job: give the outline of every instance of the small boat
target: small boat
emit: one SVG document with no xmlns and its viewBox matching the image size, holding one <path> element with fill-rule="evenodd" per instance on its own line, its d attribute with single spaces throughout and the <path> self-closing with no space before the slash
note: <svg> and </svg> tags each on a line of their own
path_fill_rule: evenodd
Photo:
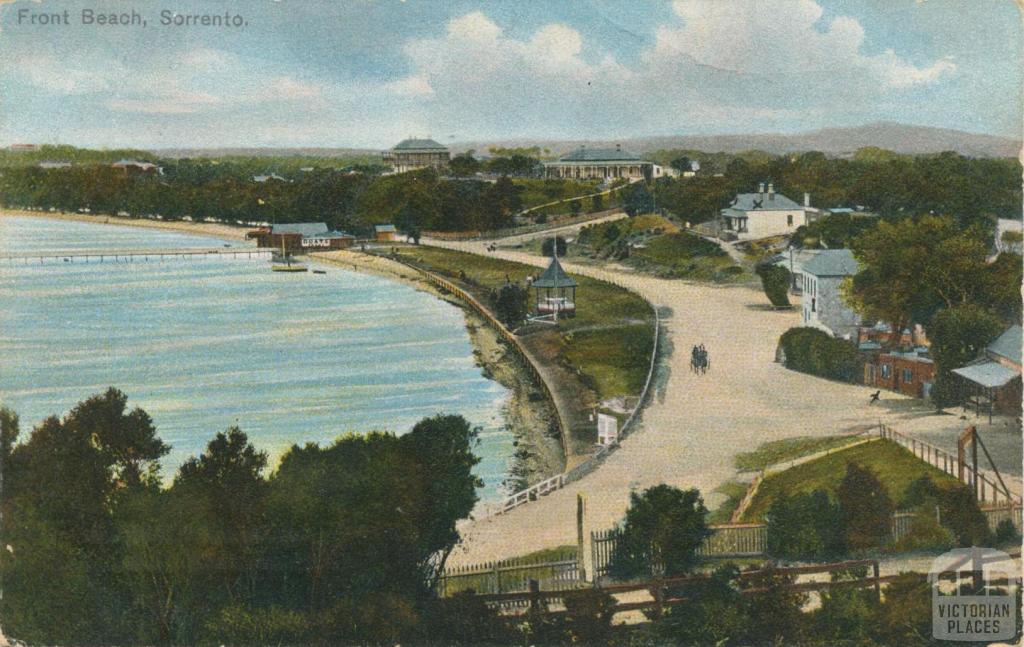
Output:
<svg viewBox="0 0 1024 647">
<path fill-rule="evenodd" d="M 271 270 L 275 272 L 305 272 L 309 270 L 306 265 L 293 261 L 290 254 L 285 250 L 284 242 L 282 238 L 282 248 L 280 257 L 275 254 L 272 260 Z"/>
<path fill-rule="evenodd" d="M 326 274 L 326 271 L 324 270 L 319 270 L 315 269 L 311 271 L 315 274 Z"/>
</svg>

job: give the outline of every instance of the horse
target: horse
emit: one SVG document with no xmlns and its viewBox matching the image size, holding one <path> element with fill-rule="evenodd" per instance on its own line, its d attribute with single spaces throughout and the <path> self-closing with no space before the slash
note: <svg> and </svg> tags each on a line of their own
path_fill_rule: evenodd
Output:
<svg viewBox="0 0 1024 647">
<path fill-rule="evenodd" d="M 693 347 L 691 357 L 691 371 L 696 373 L 698 372 L 705 375 L 710 365 L 708 354 L 706 350 L 701 343 L 701 345 Z"/>
</svg>

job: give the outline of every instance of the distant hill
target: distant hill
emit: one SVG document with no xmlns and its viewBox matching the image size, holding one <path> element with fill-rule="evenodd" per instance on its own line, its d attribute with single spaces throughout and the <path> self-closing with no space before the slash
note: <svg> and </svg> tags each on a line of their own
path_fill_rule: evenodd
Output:
<svg viewBox="0 0 1024 647">
<path fill-rule="evenodd" d="M 523 139 L 470 142 L 451 145 L 454 153 L 472 149 L 484 154 L 489 147 L 524 147 L 537 146 L 554 154 L 567 152 L 584 144 L 594 147 L 610 147 L 618 143 L 627 149 L 639 154 L 666 149 L 682 149 L 734 153 L 750 150 L 761 150 L 774 154 L 793 152 L 816 151 L 839 157 L 852 155 L 857 149 L 873 146 L 905 154 L 926 154 L 952 150 L 970 157 L 1017 157 L 1021 149 L 1021 141 L 1008 138 L 949 129 L 909 125 L 891 122 L 879 122 L 857 127 L 820 129 L 794 134 L 765 134 L 690 136 L 685 135 L 632 138 L 613 140 L 590 139 L 586 140 L 557 140 Z"/>
<path fill-rule="evenodd" d="M 206 158 L 229 157 L 312 157 L 335 158 L 352 158 L 370 156 L 379 157 L 382 151 L 375 149 L 341 148 L 288 148 L 227 147 L 223 148 L 170 148 L 152 149 L 150 152 L 166 158 Z"/>
</svg>

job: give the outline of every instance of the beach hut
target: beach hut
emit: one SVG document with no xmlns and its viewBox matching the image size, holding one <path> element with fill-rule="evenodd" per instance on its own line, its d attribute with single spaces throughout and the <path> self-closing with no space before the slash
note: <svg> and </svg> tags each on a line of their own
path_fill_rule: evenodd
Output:
<svg viewBox="0 0 1024 647">
<path fill-rule="evenodd" d="M 575 291 L 578 283 L 567 274 L 558 261 L 557 256 L 553 255 L 551 262 L 542 275 L 533 282 L 531 287 L 534 288 L 536 309 L 539 315 L 551 315 L 556 322 L 559 316 L 574 316 L 576 306 Z"/>
</svg>

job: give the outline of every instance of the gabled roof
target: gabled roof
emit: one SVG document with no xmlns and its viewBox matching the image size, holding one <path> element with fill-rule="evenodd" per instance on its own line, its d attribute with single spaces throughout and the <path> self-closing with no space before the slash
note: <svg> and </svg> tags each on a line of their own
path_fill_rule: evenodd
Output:
<svg viewBox="0 0 1024 647">
<path fill-rule="evenodd" d="M 741 211 L 755 211 L 790 210 L 803 209 L 804 207 L 787 197 L 779 193 L 770 194 L 766 192 L 764 193 L 745 193 L 737 194 L 729 208 Z"/>
<path fill-rule="evenodd" d="M 817 276 L 852 276 L 858 272 L 859 266 L 851 251 L 847 249 L 838 249 L 836 250 L 823 250 L 813 258 L 803 265 L 803 273 Z"/>
<path fill-rule="evenodd" d="M 276 224 L 272 225 L 271 233 L 276 234 L 299 234 L 305 237 L 313 237 L 322 236 L 330 231 L 324 222 L 315 222 L 313 223 L 302 223 Z"/>
<path fill-rule="evenodd" d="M 415 139 L 411 138 L 403 140 L 393 147 L 392 150 L 433 150 L 444 151 L 448 149 L 441 144 L 431 139 Z"/>
<path fill-rule="evenodd" d="M 628 161 L 643 162 L 638 156 L 630 152 L 624 151 L 619 148 L 590 148 L 582 147 L 560 158 L 559 162 L 582 161 Z"/>
<path fill-rule="evenodd" d="M 994 341 L 986 348 L 987 353 L 1002 357 L 1020 365 L 1022 361 L 1022 329 L 1020 325 L 1014 325 L 1005 331 Z"/>
<path fill-rule="evenodd" d="M 396 232 L 396 226 L 392 224 L 380 224 L 375 226 L 375 232 L 380 233 L 385 233 Z"/>
<path fill-rule="evenodd" d="M 551 262 L 547 268 L 538 279 L 533 282 L 533 287 L 548 288 L 577 287 L 577 283 L 573 278 L 569 276 L 561 266 L 557 258 L 553 257 Z"/>
</svg>

